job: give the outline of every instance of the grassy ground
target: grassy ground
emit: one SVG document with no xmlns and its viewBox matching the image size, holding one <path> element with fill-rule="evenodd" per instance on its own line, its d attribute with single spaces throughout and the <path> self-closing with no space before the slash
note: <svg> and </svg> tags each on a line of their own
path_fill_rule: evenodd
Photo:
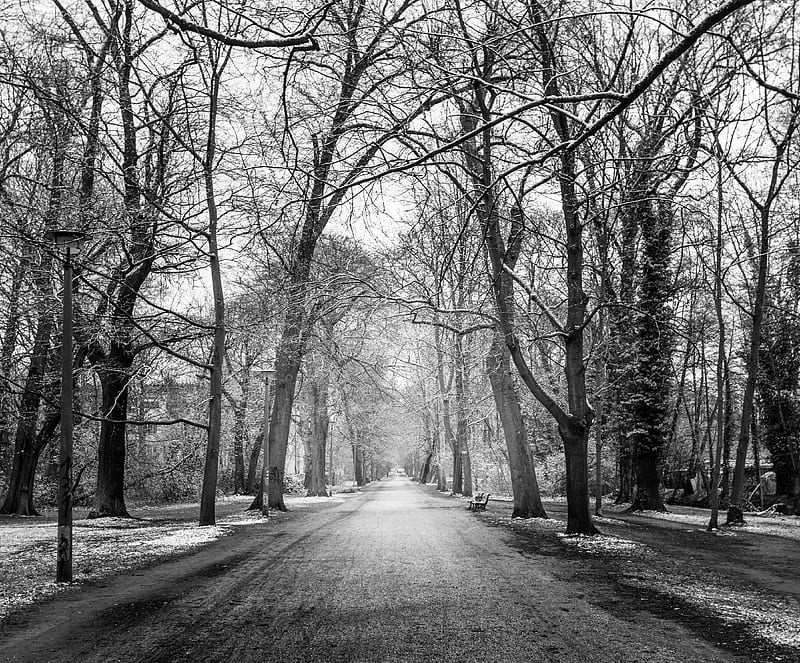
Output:
<svg viewBox="0 0 800 663">
<path fill-rule="evenodd" d="M 217 525 L 209 527 L 198 527 L 199 503 L 131 509 L 132 519 L 114 518 L 86 519 L 86 512 L 76 511 L 73 526 L 73 585 L 57 584 L 55 580 L 56 552 L 56 513 L 47 511 L 40 517 L 24 518 L 0 516 L 0 622 L 14 611 L 62 591 L 69 591 L 82 584 L 99 582 L 110 576 L 130 572 L 191 551 L 198 547 L 230 534 L 236 527 L 261 521 L 261 513 L 246 510 L 252 500 L 252 495 L 221 498 L 217 505 Z M 286 503 L 292 509 L 311 506 L 318 499 L 287 496 Z"/>
</svg>

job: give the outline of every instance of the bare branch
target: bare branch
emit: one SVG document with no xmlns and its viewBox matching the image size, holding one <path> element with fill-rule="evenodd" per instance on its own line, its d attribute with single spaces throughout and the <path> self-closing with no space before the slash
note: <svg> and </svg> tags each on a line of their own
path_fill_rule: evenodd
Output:
<svg viewBox="0 0 800 663">
<path fill-rule="evenodd" d="M 299 34 L 259 40 L 250 40 L 231 37 L 220 32 L 188 20 L 162 6 L 153 0 L 138 0 L 142 5 L 162 16 L 168 23 L 172 23 L 181 30 L 198 34 L 209 38 L 228 46 L 252 49 L 293 47 L 305 50 L 318 50 L 319 46 L 313 35 L 305 31 Z"/>
</svg>

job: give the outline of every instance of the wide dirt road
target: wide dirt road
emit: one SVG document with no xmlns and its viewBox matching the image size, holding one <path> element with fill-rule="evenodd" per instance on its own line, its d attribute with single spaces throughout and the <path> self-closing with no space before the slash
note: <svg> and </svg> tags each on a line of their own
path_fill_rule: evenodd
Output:
<svg viewBox="0 0 800 663">
<path fill-rule="evenodd" d="M 0 637 L 0 661 L 224 661 L 239 662 L 408 661 L 445 662 L 496 661 L 555 662 L 600 661 L 656 663 L 689 660 L 708 662 L 743 660 L 721 652 L 677 624 L 639 612 L 635 621 L 593 604 L 586 588 L 548 573 L 548 557 L 528 554 L 510 545 L 512 533 L 488 526 L 481 515 L 468 512 L 462 502 L 427 491 L 403 478 L 374 483 L 362 492 L 326 507 L 295 511 L 288 517 L 243 528 L 193 555 L 65 595 L 27 614 L 21 622 L 9 625 Z"/>
</svg>

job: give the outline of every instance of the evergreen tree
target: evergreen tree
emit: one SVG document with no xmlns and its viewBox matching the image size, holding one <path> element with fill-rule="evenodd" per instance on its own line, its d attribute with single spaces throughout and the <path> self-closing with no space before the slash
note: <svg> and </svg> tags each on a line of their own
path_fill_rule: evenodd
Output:
<svg viewBox="0 0 800 663">
<path fill-rule="evenodd" d="M 800 499 L 800 320 L 797 316 L 798 303 L 800 299 L 800 249 L 794 241 L 789 247 L 789 260 L 786 271 L 786 288 L 777 287 L 777 296 L 772 297 L 774 303 L 768 310 L 759 351 L 758 391 L 761 413 L 762 439 L 771 456 L 777 484 L 777 495 L 786 497 L 797 505 Z"/>
<path fill-rule="evenodd" d="M 668 419 L 671 390 L 673 335 L 671 331 L 672 307 L 672 271 L 670 265 L 671 258 L 672 214 L 669 203 L 645 203 L 641 206 L 642 242 L 641 275 L 637 303 L 638 312 L 636 349 L 637 353 L 633 392 L 630 397 L 630 412 L 632 420 L 632 429 L 629 436 L 635 455 L 637 486 L 636 497 L 632 508 L 646 510 L 665 510 L 660 494 L 658 469 L 661 455 L 668 433 Z"/>
</svg>

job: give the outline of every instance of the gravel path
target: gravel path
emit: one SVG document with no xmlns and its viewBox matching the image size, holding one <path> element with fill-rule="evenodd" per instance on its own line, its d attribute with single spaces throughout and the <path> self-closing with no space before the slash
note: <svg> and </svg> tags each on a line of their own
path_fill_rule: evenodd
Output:
<svg viewBox="0 0 800 663">
<path fill-rule="evenodd" d="M 56 598 L 8 624 L 0 635 L 0 661 L 180 661 L 305 662 L 350 661 L 503 662 L 520 661 L 654 663 L 693 660 L 708 663 L 743 660 L 722 652 L 676 623 L 644 613 L 620 613 L 594 604 L 584 584 L 556 577 L 549 569 L 556 560 L 511 546 L 513 533 L 486 525 L 483 516 L 466 511 L 464 502 L 426 491 L 404 479 L 385 480 L 329 505 L 297 511 L 268 523 L 245 526 L 195 554 Z"/>
</svg>

